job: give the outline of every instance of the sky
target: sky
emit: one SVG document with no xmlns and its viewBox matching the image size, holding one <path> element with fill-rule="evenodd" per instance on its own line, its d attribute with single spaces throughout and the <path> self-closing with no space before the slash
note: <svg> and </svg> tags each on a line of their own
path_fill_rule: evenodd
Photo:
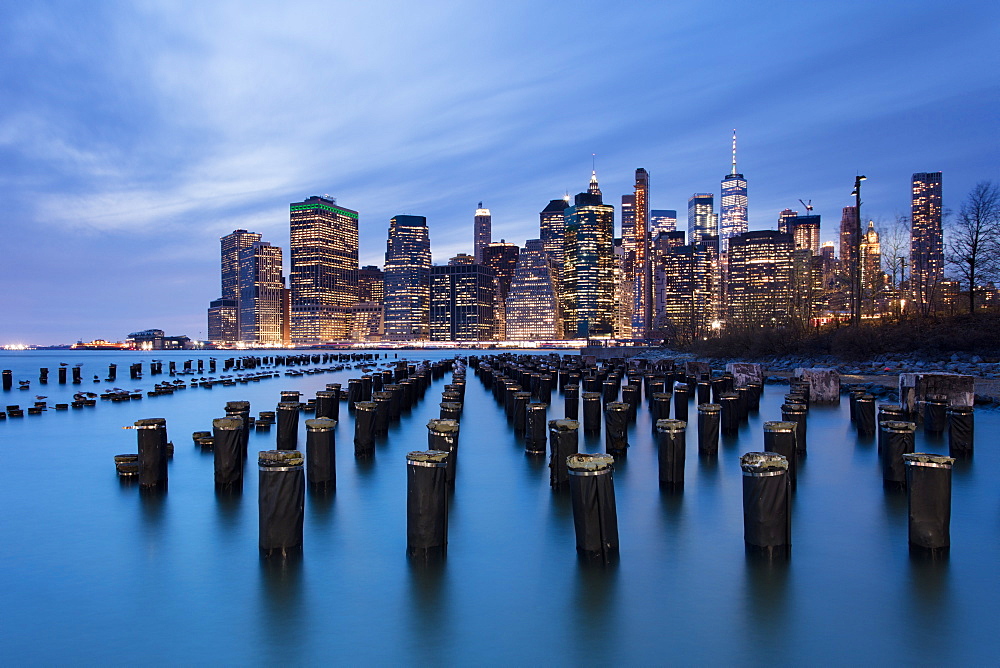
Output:
<svg viewBox="0 0 1000 668">
<path fill-rule="evenodd" d="M 220 295 L 219 238 L 239 227 L 257 232 L 288 255 L 288 203 L 325 194 L 360 213 L 360 263 L 382 265 L 389 219 L 398 213 L 427 216 L 435 263 L 472 249 L 472 220 L 479 201 L 493 212 L 493 239 L 519 243 L 538 236 L 538 212 L 552 199 L 586 190 L 593 163 L 607 204 L 631 192 L 636 167 L 649 170 L 651 208 L 677 210 L 684 223 L 688 196 L 718 190 L 729 170 L 731 131 L 739 132 L 738 167 L 748 180 L 750 229 L 774 229 L 779 211 L 809 200 L 822 217 L 822 240 L 835 240 L 842 207 L 852 205 L 854 176 L 864 173 L 862 216 L 883 225 L 908 212 L 910 179 L 913 172 L 943 171 L 944 207 L 954 210 L 979 180 L 1000 181 L 1000 76 L 1000 2 L 765 2 L 381 2 L 32 1 L 0 7 L 0 249 L 0 343 L 58 344 L 98 338 L 117 340 L 147 327 L 204 339 L 208 303 Z"/>
</svg>

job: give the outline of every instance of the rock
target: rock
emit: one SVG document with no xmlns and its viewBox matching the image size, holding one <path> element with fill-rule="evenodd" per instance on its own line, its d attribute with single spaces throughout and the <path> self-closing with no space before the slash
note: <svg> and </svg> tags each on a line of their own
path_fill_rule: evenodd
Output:
<svg viewBox="0 0 1000 668">
<path fill-rule="evenodd" d="M 809 399 L 814 402 L 827 403 L 840 401 L 840 375 L 836 370 L 829 368 L 797 368 L 794 372 L 794 377 L 809 383 Z"/>
</svg>

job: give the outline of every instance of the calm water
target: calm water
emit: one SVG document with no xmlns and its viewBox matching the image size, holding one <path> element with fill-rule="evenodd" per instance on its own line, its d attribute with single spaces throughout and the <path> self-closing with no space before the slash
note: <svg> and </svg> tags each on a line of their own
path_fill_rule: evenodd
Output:
<svg viewBox="0 0 1000 668">
<path fill-rule="evenodd" d="M 985 664 L 1000 658 L 996 620 L 1000 614 L 996 567 L 1000 559 L 1000 457 L 996 445 L 1000 412 L 977 411 L 976 457 L 953 470 L 952 554 L 946 562 L 928 563 L 908 556 L 905 495 L 884 493 L 874 441 L 858 442 L 851 429 L 846 399 L 837 407 L 813 407 L 809 416 L 809 454 L 801 466 L 793 508 L 793 555 L 788 563 L 766 564 L 746 558 L 743 547 L 740 454 L 762 448 L 762 422 L 780 418 L 782 386 L 766 386 L 759 415 L 734 438 L 724 438 L 716 464 L 698 461 L 695 424 L 689 432 L 685 491 L 681 497 L 660 494 L 648 411 L 642 410 L 630 433 L 631 452 L 614 472 L 622 553 L 618 566 L 608 571 L 580 565 L 576 558 L 569 496 L 551 493 L 545 463 L 525 456 L 496 404 L 470 369 L 462 426 L 460 471 L 450 508 L 449 555 L 441 568 L 410 567 L 405 556 L 405 452 L 426 447 L 426 422 L 437 415 L 440 393 L 451 375 L 434 382 L 423 401 L 378 442 L 375 462 L 359 464 L 353 458 L 353 422 L 343 404 L 337 434 L 337 491 L 331 499 L 306 495 L 304 558 L 283 568 L 261 564 L 257 544 L 257 481 L 255 457 L 249 459 L 242 498 L 216 497 L 212 456 L 191 445 L 190 432 L 210 428 L 229 400 L 250 400 L 253 414 L 274 408 L 282 389 L 300 390 L 304 397 L 361 373 L 353 370 L 210 389 L 191 389 L 167 396 L 0 422 L 0 498 L 4 543 L 0 556 L 3 614 L 0 637 L 2 663 L 292 664 L 341 662 L 439 664 L 856 663 Z M 109 384 L 57 385 L 58 362 L 83 363 L 83 376 L 105 375 L 109 360 L 119 362 L 118 387 L 150 389 L 161 376 L 128 381 L 127 364 L 142 359 L 193 359 L 192 352 L 138 354 L 58 352 L 0 353 L 0 366 L 33 381 L 31 391 L 0 392 L 0 404 L 30 405 L 37 393 L 62 403 L 76 390 L 99 391 Z M 165 417 L 175 449 L 167 495 L 152 499 L 118 483 L 112 455 L 135 451 L 135 433 L 120 428 L 144 417 Z M 274 447 L 275 429 L 250 435 L 250 453 Z M 947 443 L 917 433 L 917 450 L 947 452 Z M 586 437 L 581 446 L 592 453 L 603 449 L 603 437 Z M 446 353 L 410 351 L 411 359 L 441 359 Z M 50 385 L 37 386 L 38 367 L 50 367 Z"/>
</svg>

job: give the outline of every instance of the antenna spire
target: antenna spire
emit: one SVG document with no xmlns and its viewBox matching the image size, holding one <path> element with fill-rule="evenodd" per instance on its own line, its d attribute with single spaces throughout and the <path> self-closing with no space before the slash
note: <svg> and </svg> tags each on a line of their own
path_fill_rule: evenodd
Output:
<svg viewBox="0 0 1000 668">
<path fill-rule="evenodd" d="M 737 144 L 736 129 L 733 130 L 732 147 L 732 174 L 737 174 L 737 167 L 736 158 Z"/>
</svg>

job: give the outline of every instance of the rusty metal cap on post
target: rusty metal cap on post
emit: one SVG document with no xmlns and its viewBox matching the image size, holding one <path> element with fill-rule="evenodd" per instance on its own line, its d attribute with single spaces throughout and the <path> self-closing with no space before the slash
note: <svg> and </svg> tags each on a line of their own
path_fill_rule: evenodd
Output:
<svg viewBox="0 0 1000 668">
<path fill-rule="evenodd" d="M 330 418 L 314 418 L 305 420 L 305 426 L 308 431 L 321 432 L 331 431 L 334 430 L 337 424 L 337 420 Z"/>
<path fill-rule="evenodd" d="M 614 460 L 613 456 L 606 454 L 591 454 L 577 453 L 567 457 L 566 462 L 569 475 L 600 475 L 610 472 L 613 468 Z"/>
<path fill-rule="evenodd" d="M 687 425 L 686 421 L 674 419 L 658 419 L 655 424 L 657 432 L 673 434 L 685 431 Z"/>
<path fill-rule="evenodd" d="M 565 419 L 549 420 L 549 427 L 550 431 L 563 432 L 569 432 L 578 430 L 580 424 L 578 420 Z"/>
<path fill-rule="evenodd" d="M 782 455 L 771 452 L 748 452 L 741 457 L 740 464 L 744 475 L 754 476 L 767 475 L 775 475 L 786 472 L 788 468 L 788 460 Z"/>
<path fill-rule="evenodd" d="M 891 421 L 884 421 L 881 423 L 883 430 L 895 433 L 913 433 L 916 429 L 916 424 L 912 422 L 902 421 Z"/>
<path fill-rule="evenodd" d="M 626 411 L 630 410 L 630 405 L 626 402 L 610 402 L 606 405 L 605 410 L 614 411 Z"/>
<path fill-rule="evenodd" d="M 427 424 L 428 430 L 444 434 L 457 433 L 460 427 L 458 420 L 448 419 L 431 419 Z"/>
<path fill-rule="evenodd" d="M 763 428 L 764 432 L 781 433 L 795 432 L 797 428 L 797 423 L 790 421 L 768 421 L 763 424 Z"/>
<path fill-rule="evenodd" d="M 722 407 L 720 404 L 708 403 L 698 404 L 698 411 L 701 413 L 717 413 L 721 412 Z"/>
<path fill-rule="evenodd" d="M 932 453 L 904 453 L 903 460 L 906 465 L 951 469 L 955 461 L 955 458 L 940 455 Z"/>
<path fill-rule="evenodd" d="M 225 431 L 233 431 L 241 429 L 243 425 L 242 419 L 237 417 L 227 417 L 223 418 L 219 418 L 213 419 L 213 428 Z"/>
<path fill-rule="evenodd" d="M 286 469 L 301 468 L 303 464 L 304 460 L 302 453 L 296 450 L 269 450 L 265 451 L 260 451 L 258 455 L 258 463 L 260 468 L 267 469 Z"/>
<path fill-rule="evenodd" d="M 410 452 L 406 455 L 407 465 L 412 466 L 435 468 L 442 468 L 447 467 L 449 453 L 445 451 L 431 450 L 425 451 L 414 451 Z"/>
</svg>

